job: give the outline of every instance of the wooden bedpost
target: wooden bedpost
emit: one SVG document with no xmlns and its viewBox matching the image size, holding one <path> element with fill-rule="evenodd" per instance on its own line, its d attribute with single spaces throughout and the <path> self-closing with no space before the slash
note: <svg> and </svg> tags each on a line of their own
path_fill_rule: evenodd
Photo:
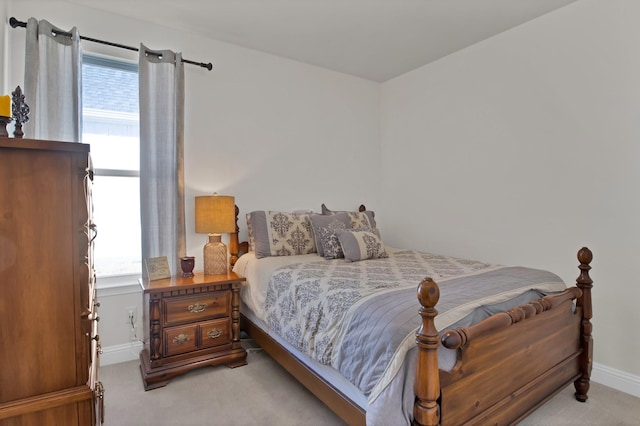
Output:
<svg viewBox="0 0 640 426">
<path fill-rule="evenodd" d="M 436 426 L 440 424 L 440 408 L 438 400 L 440 395 L 439 373 L 438 360 L 439 334 L 435 326 L 434 320 L 437 314 L 435 307 L 439 299 L 439 286 L 430 278 L 425 278 L 418 286 L 417 296 L 421 306 L 419 312 L 422 319 L 422 324 L 416 335 L 416 341 L 418 348 L 416 371 L 416 380 L 414 386 L 415 398 L 413 413 L 413 426 Z"/>
<path fill-rule="evenodd" d="M 229 247 L 229 252 L 230 256 L 229 260 L 230 266 L 230 270 L 232 270 L 234 266 L 238 259 L 239 249 L 239 236 L 238 238 L 239 229 L 237 221 L 238 221 L 239 209 L 237 205 L 235 205 L 235 232 L 230 234 Z"/>
<path fill-rule="evenodd" d="M 580 359 L 581 377 L 574 382 L 575 390 L 576 388 L 575 396 L 578 401 L 585 402 L 588 398 L 587 394 L 590 387 L 590 376 L 592 368 L 593 354 L 592 323 L 591 325 L 592 311 L 592 304 L 591 291 L 593 282 L 589 275 L 590 266 L 593 256 L 592 252 L 588 248 L 584 247 L 578 251 L 577 257 L 580 263 L 579 268 L 581 272 L 576 281 L 576 286 L 582 290 L 582 294 L 577 301 L 577 306 L 582 308 L 581 338 L 582 346 L 582 353 Z"/>
</svg>

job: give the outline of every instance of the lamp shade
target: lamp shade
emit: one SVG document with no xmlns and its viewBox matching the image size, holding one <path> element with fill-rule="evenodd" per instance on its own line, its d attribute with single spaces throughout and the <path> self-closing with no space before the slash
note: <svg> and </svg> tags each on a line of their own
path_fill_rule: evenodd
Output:
<svg viewBox="0 0 640 426">
<path fill-rule="evenodd" d="M 235 217 L 235 201 L 233 196 L 212 195 L 210 196 L 199 196 L 195 197 L 195 233 L 208 233 L 215 234 L 235 232 L 236 228 Z"/>
</svg>

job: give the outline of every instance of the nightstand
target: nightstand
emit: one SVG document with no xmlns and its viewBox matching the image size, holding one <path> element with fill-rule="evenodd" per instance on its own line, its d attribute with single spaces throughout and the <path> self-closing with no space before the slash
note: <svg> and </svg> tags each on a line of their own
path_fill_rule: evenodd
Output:
<svg viewBox="0 0 640 426">
<path fill-rule="evenodd" d="M 239 335 L 239 290 L 245 279 L 232 272 L 220 275 L 205 275 L 199 272 L 190 278 L 175 276 L 170 278 L 150 281 L 146 279 L 139 279 L 143 292 L 144 349 L 140 352 L 140 369 L 145 391 L 164 386 L 174 377 L 200 367 L 224 364 L 232 368 L 246 365 L 246 352 L 241 345 Z"/>
</svg>

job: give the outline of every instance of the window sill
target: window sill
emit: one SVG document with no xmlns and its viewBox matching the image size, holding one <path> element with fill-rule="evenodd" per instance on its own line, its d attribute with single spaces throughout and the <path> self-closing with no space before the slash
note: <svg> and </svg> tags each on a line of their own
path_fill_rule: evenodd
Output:
<svg viewBox="0 0 640 426">
<path fill-rule="evenodd" d="M 97 276 L 97 289 L 99 297 L 135 293 L 140 293 L 140 286 L 138 280 L 141 276 L 138 274 L 132 274 L 128 275 L 106 276 Z"/>
</svg>

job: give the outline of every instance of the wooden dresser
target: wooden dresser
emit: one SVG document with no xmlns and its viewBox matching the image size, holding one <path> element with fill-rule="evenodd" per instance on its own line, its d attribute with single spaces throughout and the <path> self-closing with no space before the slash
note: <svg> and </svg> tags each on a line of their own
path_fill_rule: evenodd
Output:
<svg viewBox="0 0 640 426">
<path fill-rule="evenodd" d="M 225 364 L 230 367 L 238 367 L 246 364 L 246 352 L 241 345 L 239 335 L 239 291 L 244 279 L 232 272 L 219 275 L 206 275 L 197 272 L 194 277 L 184 278 L 179 276 L 151 281 L 145 278 L 140 280 L 144 298 L 144 336 L 145 346 L 140 355 L 140 368 L 145 391 L 166 385 L 172 377 L 203 366 Z"/>
<path fill-rule="evenodd" d="M 94 230 L 91 220 L 91 172 L 89 164 L 89 147 L 85 144 L 10 138 L 0 138 L 0 426 L 94 425 L 101 423 L 103 390 L 97 379 L 99 344 L 97 330 L 97 307 L 92 257 Z"/>
</svg>

